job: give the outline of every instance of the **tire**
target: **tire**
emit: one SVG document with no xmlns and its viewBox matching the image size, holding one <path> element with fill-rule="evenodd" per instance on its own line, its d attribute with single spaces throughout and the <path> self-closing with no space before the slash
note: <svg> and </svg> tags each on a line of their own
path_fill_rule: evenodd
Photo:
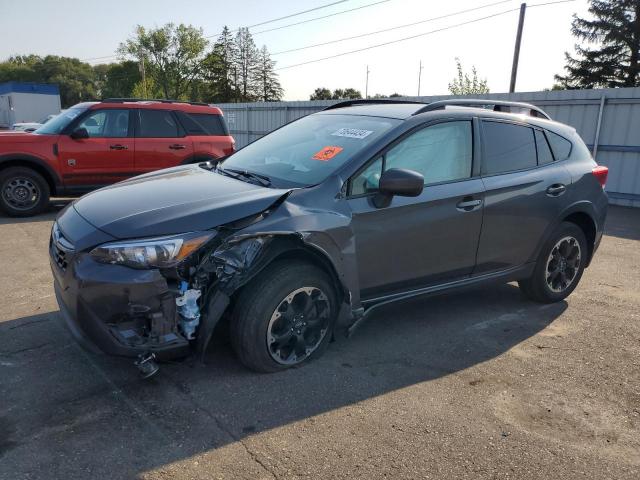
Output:
<svg viewBox="0 0 640 480">
<path fill-rule="evenodd" d="M 49 202 L 50 190 L 47 181 L 37 172 L 27 167 L 10 167 L 0 171 L 0 208 L 10 216 L 15 217 L 26 217 L 35 215 L 43 211 Z"/>
<path fill-rule="evenodd" d="M 532 276 L 528 279 L 519 281 L 519 286 L 522 292 L 530 299 L 540 303 L 554 303 L 562 300 L 572 293 L 578 284 L 581 278 L 588 259 L 588 250 L 586 238 L 582 230 L 575 224 L 568 222 L 562 222 L 547 241 L 539 254 Z"/>
<path fill-rule="evenodd" d="M 305 363 L 322 355 L 331 338 L 338 310 L 336 294 L 331 281 L 324 271 L 310 264 L 289 261 L 275 263 L 262 272 L 242 290 L 237 300 L 231 321 L 230 332 L 232 346 L 239 360 L 247 367 L 258 372 L 275 372 Z M 312 305 L 307 311 L 307 301 Z"/>
</svg>

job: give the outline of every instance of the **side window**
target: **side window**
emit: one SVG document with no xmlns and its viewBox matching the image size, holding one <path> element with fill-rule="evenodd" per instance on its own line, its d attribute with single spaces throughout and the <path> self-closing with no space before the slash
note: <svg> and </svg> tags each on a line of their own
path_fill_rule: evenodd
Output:
<svg viewBox="0 0 640 480">
<path fill-rule="evenodd" d="M 546 134 L 548 139 L 556 161 L 564 160 L 569 157 L 572 147 L 572 143 L 561 136 L 547 130 Z"/>
<path fill-rule="evenodd" d="M 367 193 L 377 190 L 380 177 L 382 171 L 394 168 L 410 169 L 424 175 L 425 184 L 430 184 L 463 179 L 471 177 L 472 157 L 472 127 L 470 121 L 452 121 L 423 128 L 412 134 L 390 149 L 384 156 L 377 159 L 352 179 L 351 184 L 351 194 L 355 195 Z"/>
<path fill-rule="evenodd" d="M 469 178 L 471 174 L 472 158 L 472 137 L 470 121 L 454 121 L 426 127 L 407 137 L 387 152 L 385 156 L 385 170 L 396 168 L 401 168 L 413 170 L 422 174 L 426 184 Z"/>
<path fill-rule="evenodd" d="M 378 188 L 383 166 L 383 158 L 379 157 L 351 180 L 350 189 L 350 195 L 358 195 L 375 192 Z"/>
<path fill-rule="evenodd" d="M 141 109 L 139 112 L 140 127 L 137 136 L 147 138 L 165 138 L 180 137 L 178 126 L 174 117 L 170 111 L 158 110 L 145 110 Z"/>
<path fill-rule="evenodd" d="M 535 167 L 537 163 L 537 156 L 533 128 L 499 122 L 483 121 L 483 132 L 484 154 L 482 166 L 482 175 L 488 175 Z"/>
<path fill-rule="evenodd" d="M 539 130 L 535 130 L 536 145 L 538 154 L 538 165 L 542 165 L 550 163 L 554 160 L 552 153 L 544 133 Z"/>
<path fill-rule="evenodd" d="M 129 110 L 111 109 L 106 110 L 97 110 L 89 115 L 80 122 L 77 128 L 85 128 L 91 138 L 120 138 L 129 136 Z"/>
<path fill-rule="evenodd" d="M 184 116 L 189 118 L 194 125 L 202 133 L 193 133 L 193 135 L 230 135 L 226 130 L 221 116 L 207 113 L 185 113 Z"/>
</svg>

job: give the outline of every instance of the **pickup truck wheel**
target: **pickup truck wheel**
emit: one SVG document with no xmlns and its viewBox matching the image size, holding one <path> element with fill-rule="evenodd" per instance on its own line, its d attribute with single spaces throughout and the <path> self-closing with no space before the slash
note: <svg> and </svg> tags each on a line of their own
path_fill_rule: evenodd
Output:
<svg viewBox="0 0 640 480">
<path fill-rule="evenodd" d="M 533 275 L 528 279 L 519 282 L 520 288 L 526 296 L 535 301 L 542 303 L 552 303 L 562 300 L 572 293 L 581 279 L 587 260 L 587 245 L 586 238 L 582 230 L 575 224 L 568 222 L 563 222 L 556 230 L 541 251 L 536 263 Z"/>
<path fill-rule="evenodd" d="M 44 178 L 38 173 L 30 168 L 22 167 L 11 167 L 4 170 L 0 171 L 0 206 L 9 216 L 18 217 L 25 217 L 34 215 L 41 212 L 48 205 L 50 192 L 48 184 Z"/>
<path fill-rule="evenodd" d="M 237 300 L 231 325 L 231 342 L 236 353 L 241 362 L 250 369 L 260 372 L 275 372 L 301 364 L 319 356 L 324 352 L 330 340 L 338 310 L 335 291 L 327 275 L 321 270 L 313 265 L 297 262 L 279 262 L 268 268 L 243 289 Z"/>
</svg>

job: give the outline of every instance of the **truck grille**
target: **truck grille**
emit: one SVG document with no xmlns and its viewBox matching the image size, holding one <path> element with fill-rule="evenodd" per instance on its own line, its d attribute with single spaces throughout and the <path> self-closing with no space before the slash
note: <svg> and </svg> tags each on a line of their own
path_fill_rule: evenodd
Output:
<svg viewBox="0 0 640 480">
<path fill-rule="evenodd" d="M 70 254 L 73 252 L 73 246 L 62 234 L 55 222 L 52 231 L 50 241 L 50 254 L 55 262 L 62 271 L 66 271 Z"/>
</svg>

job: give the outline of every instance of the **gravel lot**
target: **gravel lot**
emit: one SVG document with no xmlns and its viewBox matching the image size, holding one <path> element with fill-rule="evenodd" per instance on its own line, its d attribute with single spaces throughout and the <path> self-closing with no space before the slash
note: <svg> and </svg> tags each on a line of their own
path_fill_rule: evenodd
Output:
<svg viewBox="0 0 640 480">
<path fill-rule="evenodd" d="M 57 313 L 47 255 L 48 235 L 59 205 L 37 218 L 15 220 L 0 216 L 0 287 L 4 293 L 0 308 L 0 479 L 144 478 L 148 479 L 233 478 L 541 478 L 640 479 L 640 210 L 611 208 L 603 244 L 575 293 L 565 302 L 544 307 L 525 300 L 515 285 L 503 285 L 450 294 L 387 308 L 362 326 L 350 340 L 338 338 L 322 358 L 306 367 L 272 375 L 253 374 L 239 365 L 227 344 L 219 340 L 210 350 L 205 367 L 181 363 L 163 365 L 157 378 L 141 382 L 130 361 L 89 355 L 76 345 Z"/>
</svg>

